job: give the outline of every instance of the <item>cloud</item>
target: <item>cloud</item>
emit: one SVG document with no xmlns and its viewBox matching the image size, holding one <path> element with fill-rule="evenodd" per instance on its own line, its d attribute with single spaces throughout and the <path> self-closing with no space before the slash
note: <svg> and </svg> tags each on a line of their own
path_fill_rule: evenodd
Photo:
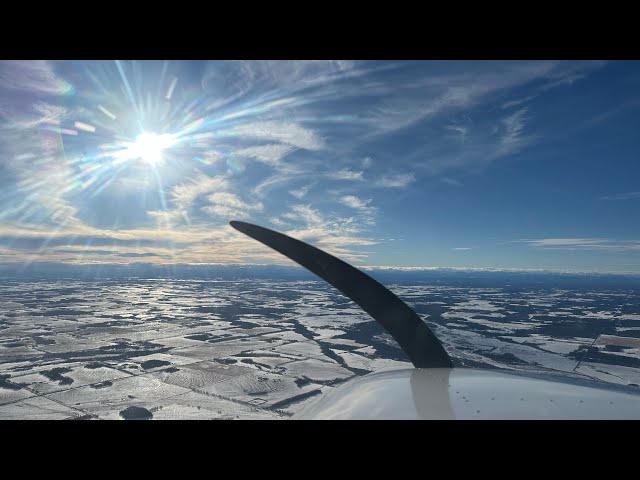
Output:
<svg viewBox="0 0 640 480">
<path fill-rule="evenodd" d="M 4 89 L 18 91 L 50 95 L 62 95 L 69 92 L 72 87 L 65 81 L 56 76 L 51 63 L 47 61 L 37 60 L 30 60 L 26 61 L 18 60 L 1 60 L 0 77 L 0 89 Z"/>
<path fill-rule="evenodd" d="M 227 103 L 245 95 L 250 91 L 259 89 L 263 91 L 283 92 L 288 95 L 294 94 L 300 90 L 316 86 L 324 86 L 345 76 L 357 75 L 357 62 L 342 60 L 337 61 L 315 60 L 303 60 L 281 61 L 263 60 L 261 61 L 211 61 L 206 64 L 202 81 L 202 86 L 205 91 L 213 93 L 224 101 L 217 102 L 216 105 Z"/>
<path fill-rule="evenodd" d="M 93 249 L 81 247 L 77 249 L 69 248 L 56 249 L 52 250 L 52 253 L 59 254 L 89 255 L 105 255 L 122 257 L 127 258 L 152 257 L 158 257 L 162 256 L 156 253 L 146 252 L 138 253 L 140 252 L 127 252 L 111 250 Z"/>
<path fill-rule="evenodd" d="M 375 225 L 375 215 L 377 212 L 377 208 L 370 205 L 373 199 L 362 199 L 353 195 L 348 195 L 340 197 L 339 202 L 358 211 L 358 216 L 357 218 L 361 225 L 371 226 Z"/>
<path fill-rule="evenodd" d="M 525 119 L 525 115 L 527 112 L 527 108 L 523 108 L 501 119 L 503 127 L 503 133 L 501 137 L 497 148 L 493 153 L 494 158 L 507 155 L 518 152 L 526 145 L 532 141 L 532 137 L 524 135 Z"/>
<path fill-rule="evenodd" d="M 171 197 L 178 210 L 187 211 L 192 205 L 196 198 L 213 191 L 227 190 L 229 186 L 228 178 L 218 176 L 210 176 L 200 173 L 185 183 L 175 186 L 171 192 Z"/>
<path fill-rule="evenodd" d="M 582 246 L 598 244 L 609 241 L 607 239 L 595 238 L 597 239 L 589 238 L 547 238 L 549 239 L 529 240 L 522 240 L 530 245 L 538 247 L 555 246 Z"/>
<path fill-rule="evenodd" d="M 636 251 L 640 252 L 640 240 L 618 241 L 613 239 L 601 238 L 546 238 L 548 239 L 524 240 L 519 241 L 527 244 L 530 246 L 538 248 L 568 250 L 589 250 L 612 251 Z"/>
<path fill-rule="evenodd" d="M 281 159 L 291 152 L 295 150 L 293 146 L 282 144 L 270 144 L 268 145 L 255 146 L 237 150 L 235 152 L 236 155 L 250 157 L 255 159 L 260 162 L 273 166 L 278 165 Z"/>
<path fill-rule="evenodd" d="M 469 132 L 469 127 L 464 126 L 460 125 L 445 125 L 444 127 L 445 129 L 455 133 L 457 137 L 460 141 L 464 143 L 465 140 L 468 132 Z"/>
<path fill-rule="evenodd" d="M 293 196 L 299 199 L 301 199 L 306 196 L 310 189 L 310 185 L 306 185 L 306 186 L 301 187 L 298 189 L 290 190 L 289 193 Z"/>
<path fill-rule="evenodd" d="M 344 196 L 340 198 L 340 202 L 349 207 L 357 209 L 369 209 L 368 204 L 370 204 L 372 199 L 364 200 L 352 195 L 347 195 L 349 196 Z"/>
<path fill-rule="evenodd" d="M 418 123 L 445 113 L 469 109 L 494 98 L 502 92 L 536 82 L 548 89 L 574 82 L 594 70 L 603 66 L 603 62 L 520 61 L 502 62 L 466 62 L 464 70 L 460 71 L 459 62 L 434 62 L 431 75 L 405 78 L 399 77 L 395 82 L 393 91 L 361 117 L 373 135 L 386 134 L 413 126 Z M 406 69 L 409 75 L 412 69 Z"/>
<path fill-rule="evenodd" d="M 129 263 L 130 259 L 143 256 L 148 262 L 159 264 L 173 264 L 177 263 L 194 264 L 223 263 L 265 263 L 287 264 L 286 260 L 280 255 L 239 233 L 226 224 L 215 228 L 205 225 L 192 226 L 173 229 L 141 229 L 119 230 L 97 229 L 85 226 L 69 228 L 64 232 L 52 232 L 48 230 L 27 229 L 14 226 L 0 226 L 0 249 L 8 261 L 21 262 L 103 263 L 113 263 L 115 258 L 122 258 L 122 263 Z M 119 256 L 104 252 L 82 252 L 89 247 L 101 247 L 110 247 L 108 251 L 119 252 Z"/>
<path fill-rule="evenodd" d="M 125 247 L 166 247 L 170 246 L 185 247 L 192 243 L 184 236 L 171 238 L 171 234 L 165 239 L 156 236 L 151 238 L 144 230 L 137 231 L 113 232 L 115 231 L 93 229 L 86 232 L 64 231 L 53 232 L 49 231 L 22 231 L 18 229 L 14 229 L 0 233 L 0 245 L 6 245 L 19 250 L 37 250 L 46 247 L 61 247 L 85 249 L 89 246 L 94 247 L 102 246 L 109 247 L 118 247 L 120 252 Z"/>
<path fill-rule="evenodd" d="M 270 222 L 278 227 L 280 227 L 285 228 L 290 226 L 291 225 L 287 222 L 277 217 L 273 217 L 269 219 Z"/>
<path fill-rule="evenodd" d="M 266 121 L 243 124 L 216 132 L 217 136 L 229 136 L 238 137 L 242 139 L 255 139 L 271 141 L 277 141 L 295 147 L 302 149 L 314 151 L 324 149 L 324 141 L 313 131 L 297 123 L 280 121 Z"/>
<path fill-rule="evenodd" d="M 544 78 L 546 82 L 539 86 L 539 90 L 543 91 L 567 85 L 571 85 L 577 81 L 584 78 L 595 69 L 601 68 L 607 64 L 607 61 L 596 61 L 584 61 L 558 62 L 555 68 L 550 71 Z"/>
<path fill-rule="evenodd" d="M 212 204 L 202 209 L 213 215 L 224 218 L 226 220 L 230 220 L 234 218 L 243 218 L 249 216 L 252 211 L 262 211 L 264 207 L 261 202 L 251 204 L 244 201 L 237 195 L 229 192 L 218 192 L 210 195 L 206 199 Z"/>
<path fill-rule="evenodd" d="M 266 193 L 271 190 L 281 185 L 289 183 L 294 177 L 293 175 L 289 175 L 282 173 L 278 173 L 269 177 L 268 177 L 262 181 L 252 190 L 253 194 L 261 198 L 265 197 Z"/>
<path fill-rule="evenodd" d="M 160 210 L 147 210 L 147 215 L 155 220 L 160 227 L 165 228 L 184 223 L 189 224 L 192 222 L 191 215 L 194 204 L 198 198 L 213 192 L 226 192 L 230 187 L 229 179 L 223 176 L 209 176 L 200 172 L 186 182 L 176 185 L 171 189 L 169 197 L 174 206 Z M 208 213 L 215 213 L 215 209 Z"/>
<path fill-rule="evenodd" d="M 536 98 L 539 95 L 531 95 L 523 98 L 520 98 L 508 101 L 501 105 L 502 110 L 503 109 L 507 109 L 515 107 L 527 102 L 528 102 Z"/>
<path fill-rule="evenodd" d="M 301 221 L 308 225 L 321 226 L 325 224 L 324 220 L 322 216 L 318 210 L 314 209 L 308 205 L 295 205 L 290 208 L 291 211 L 282 215 L 282 217 L 292 220 L 296 220 Z"/>
<path fill-rule="evenodd" d="M 455 251 L 467 251 L 472 249 L 474 247 L 455 247 L 451 249 Z"/>
<path fill-rule="evenodd" d="M 279 226 L 287 226 L 291 224 L 296 225 L 284 232 L 289 235 L 317 246 L 348 261 L 361 262 L 366 258 L 366 253 L 352 251 L 351 247 L 378 244 L 374 240 L 361 236 L 364 228 L 372 224 L 373 207 L 366 207 L 354 217 L 327 216 L 309 205 L 298 204 L 291 206 L 289 210 L 273 223 Z"/>
<path fill-rule="evenodd" d="M 327 176 L 332 179 L 338 180 L 359 181 L 363 181 L 363 171 L 356 171 L 344 168 L 344 169 L 331 173 Z"/>
<path fill-rule="evenodd" d="M 44 102 L 39 102 L 32 104 L 31 111 L 18 113 L 12 118 L 13 122 L 12 126 L 19 128 L 33 128 L 43 124 L 55 125 L 59 125 L 63 119 L 68 116 L 68 110 L 64 107 Z M 69 130 L 71 133 L 73 130 Z"/>
<path fill-rule="evenodd" d="M 620 200 L 639 199 L 640 197 L 640 192 L 628 192 L 624 193 L 606 196 L 601 197 L 602 200 Z"/>
<path fill-rule="evenodd" d="M 446 177 L 442 178 L 442 180 L 443 182 L 448 184 L 449 185 L 457 187 L 462 187 L 463 185 L 463 183 L 455 179 L 449 177 Z"/>
<path fill-rule="evenodd" d="M 443 176 L 451 172 L 460 170 L 467 174 L 476 173 L 501 158 L 508 157 L 518 153 L 538 140 L 541 136 L 528 132 L 527 125 L 530 117 L 528 108 L 523 108 L 507 113 L 503 113 L 497 117 L 483 118 L 481 122 L 474 122 L 474 129 L 466 128 L 464 142 L 434 142 L 412 152 L 411 157 L 415 160 L 411 166 L 415 169 L 420 169 L 433 176 Z M 455 183 L 442 180 L 452 185 Z"/>
<path fill-rule="evenodd" d="M 387 174 L 382 176 L 376 180 L 373 184 L 378 187 L 389 188 L 403 188 L 415 181 L 415 175 L 412 173 L 399 173 L 397 174 Z"/>
<path fill-rule="evenodd" d="M 5 126 L 15 128 L 31 128 L 45 122 L 58 122 L 67 111 L 62 107 L 51 104 L 56 98 L 72 92 L 74 88 L 56 75 L 51 62 L 34 60 L 28 61 L 0 60 L 0 116 L 6 121 Z"/>
<path fill-rule="evenodd" d="M 44 223 L 51 227 L 59 227 L 78 223 L 78 209 L 65 197 L 73 188 L 82 188 L 83 182 L 77 182 L 74 172 L 66 158 L 58 133 L 20 126 L 9 134 L 0 135 L 0 176 L 8 176 L 11 182 L 9 186 L 3 186 L 3 203 L 0 212 L 0 221 L 5 222 L 12 221 Z"/>
</svg>

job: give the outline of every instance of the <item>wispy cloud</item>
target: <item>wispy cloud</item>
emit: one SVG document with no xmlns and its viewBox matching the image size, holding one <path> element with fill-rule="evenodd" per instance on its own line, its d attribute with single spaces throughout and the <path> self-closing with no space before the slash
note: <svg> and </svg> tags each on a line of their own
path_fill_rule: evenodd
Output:
<svg viewBox="0 0 640 480">
<path fill-rule="evenodd" d="M 0 72 L 0 88 L 4 89 L 38 94 L 61 95 L 68 93 L 72 87 L 64 80 L 58 77 L 55 73 L 51 62 L 39 60 L 30 60 L 26 61 L 18 60 L 4 60 Z"/>
<path fill-rule="evenodd" d="M 525 240 L 519 241 L 527 244 L 532 247 L 550 249 L 573 250 L 590 250 L 613 251 L 640 251 L 640 240 L 619 241 L 614 239 L 600 238 L 546 238 L 548 239 Z"/>
<path fill-rule="evenodd" d="M 467 251 L 472 249 L 474 247 L 455 247 L 451 249 L 455 251 Z"/>
<path fill-rule="evenodd" d="M 453 178 L 447 177 L 443 177 L 442 180 L 445 183 L 452 186 L 457 187 L 462 187 L 463 185 L 463 183 Z"/>
<path fill-rule="evenodd" d="M 290 146 L 308 150 L 320 150 L 324 148 L 324 141 L 312 130 L 294 122 L 274 121 L 267 121 L 243 124 L 216 132 L 218 137 L 229 136 L 247 139 L 254 139 L 280 142 Z"/>
<path fill-rule="evenodd" d="M 599 238 L 546 238 L 548 239 L 526 240 L 521 240 L 524 242 L 536 247 L 559 246 L 585 246 L 601 244 L 608 241 L 607 239 Z"/>
<path fill-rule="evenodd" d="M 248 203 L 242 200 L 238 195 L 227 192 L 218 192 L 210 195 L 206 199 L 212 204 L 203 208 L 204 211 L 227 220 L 231 218 L 243 218 L 249 216 L 252 211 L 262 211 L 264 207 L 261 202 L 252 203 Z"/>
<path fill-rule="evenodd" d="M 218 106 L 234 100 L 253 90 L 260 90 L 264 92 L 279 92 L 284 95 L 294 95 L 304 89 L 331 84 L 343 78 L 362 74 L 357 68 L 358 63 L 353 61 L 298 60 L 290 61 L 265 61 L 211 61 L 206 64 L 202 82 L 205 91 L 215 93 L 217 97 L 224 100 L 213 103 Z"/>
<path fill-rule="evenodd" d="M 338 180 L 356 181 L 360 181 L 364 180 L 363 175 L 363 171 L 356 171 L 345 168 L 335 172 L 331 172 L 328 176 L 333 179 Z"/>
<path fill-rule="evenodd" d="M 371 205 L 373 199 L 363 199 L 353 195 L 347 195 L 341 197 L 339 200 L 342 204 L 358 211 L 360 216 L 359 221 L 364 225 L 373 226 L 375 223 L 375 215 L 377 212 L 377 208 Z"/>
<path fill-rule="evenodd" d="M 454 133 L 459 140 L 463 143 L 464 143 L 467 135 L 469 131 L 469 127 L 461 125 L 445 125 L 444 128 L 449 131 Z"/>
<path fill-rule="evenodd" d="M 344 196 L 340 198 L 340 202 L 349 207 L 362 210 L 363 209 L 367 209 L 372 207 L 367 206 L 373 201 L 370 199 L 364 200 L 352 195 L 347 195 L 349 196 Z"/>
<path fill-rule="evenodd" d="M 235 154 L 240 156 L 244 156 L 253 158 L 260 162 L 273 166 L 278 165 L 281 159 L 294 150 L 294 147 L 284 144 L 268 144 L 270 145 L 265 145 L 249 147 L 237 150 Z"/>
<path fill-rule="evenodd" d="M 373 108 L 365 119 L 369 127 L 375 129 L 375 133 L 388 133 L 413 126 L 417 123 L 447 112 L 471 108 L 483 101 L 487 101 L 502 92 L 537 81 L 547 89 L 569 84 L 587 75 L 591 71 L 602 66 L 604 62 L 574 62 L 542 61 L 540 62 L 506 62 L 499 64 L 492 62 L 484 62 L 468 63 L 466 74 L 457 72 L 455 62 L 451 63 L 450 70 L 443 66 L 439 74 L 419 78 L 412 81 L 399 81 L 396 85 L 396 93 Z"/>
<path fill-rule="evenodd" d="M 156 220 L 161 225 L 166 227 L 183 222 L 190 223 L 190 212 L 196 199 L 212 192 L 223 192 L 228 190 L 230 184 L 227 178 L 220 176 L 209 176 L 203 173 L 199 173 L 188 181 L 177 185 L 173 187 L 170 193 L 170 199 L 173 205 L 161 210 L 146 211 L 148 215 Z"/>
<path fill-rule="evenodd" d="M 24 116 L 18 116 L 13 118 L 13 126 L 21 128 L 33 128 L 43 124 L 56 125 L 60 125 L 61 121 L 68 116 L 68 111 L 65 107 L 52 104 L 45 102 L 38 102 L 33 104 L 31 111 Z"/>
<path fill-rule="evenodd" d="M 53 249 L 49 252 L 52 254 L 61 254 L 63 255 L 68 254 L 73 255 L 74 258 L 80 259 L 84 256 L 89 255 L 95 258 L 97 256 L 101 257 L 104 256 L 110 256 L 126 258 L 136 258 L 159 257 L 170 258 L 170 256 L 149 252 L 127 252 L 123 247 L 119 247 L 119 250 L 110 250 L 96 249 L 80 247 L 81 248 L 69 248 Z"/>
<path fill-rule="evenodd" d="M 531 115 L 528 108 L 522 108 L 515 111 L 484 119 L 474 124 L 474 128 L 464 128 L 464 142 L 443 142 L 428 144 L 410 155 L 415 159 L 412 165 L 413 169 L 419 169 L 432 176 L 448 177 L 457 171 L 462 171 L 467 174 L 479 172 L 499 159 L 508 157 L 519 153 L 539 140 L 540 136 L 529 130 L 528 123 Z M 452 185 L 453 183 L 442 180 Z"/>
<path fill-rule="evenodd" d="M 266 197 L 267 193 L 276 188 L 286 185 L 292 181 L 296 176 L 279 172 L 270 176 L 263 180 L 257 185 L 252 190 L 253 194 L 261 198 Z"/>
<path fill-rule="evenodd" d="M 291 211 L 282 215 L 282 217 L 292 220 L 298 220 L 303 222 L 307 225 L 316 226 L 324 225 L 324 221 L 323 217 L 318 210 L 312 208 L 311 206 L 299 204 L 300 205 L 295 205 L 290 208 Z"/>
<path fill-rule="evenodd" d="M 32 60 L 28 61 L 4 60 L 0 67 L 0 119 L 4 119 L 4 126 L 12 128 L 31 128 L 46 122 L 57 123 L 68 111 L 63 107 L 54 103 L 57 99 L 73 92 L 73 87 L 54 72 L 53 62 Z"/>
<path fill-rule="evenodd" d="M 623 193 L 611 195 L 600 197 L 602 200 L 621 200 L 640 199 L 640 192 L 625 192 L 627 193 Z"/>
<path fill-rule="evenodd" d="M 306 196 L 309 191 L 311 187 L 310 185 L 306 185 L 297 189 L 291 190 L 289 192 L 291 195 L 299 199 L 301 199 Z"/>
<path fill-rule="evenodd" d="M 74 225 L 79 222 L 77 215 L 78 209 L 66 196 L 76 185 L 82 188 L 89 185 L 81 182 L 74 184 L 75 179 L 73 171 L 65 160 L 64 152 L 57 133 L 46 131 L 42 133 L 36 129 L 22 128 L 10 136 L 0 136 L 0 170 L 4 170 L 4 175 L 10 173 L 13 181 L 11 190 L 3 187 L 4 206 L 0 212 L 0 220 L 5 222 L 14 221 L 22 223 L 44 223 L 51 227 L 62 228 L 66 225 Z"/>
<path fill-rule="evenodd" d="M 374 207 L 367 206 L 355 207 L 358 212 L 356 216 L 344 217 L 328 215 L 322 213 L 309 205 L 300 204 L 291 206 L 289 211 L 285 213 L 273 223 L 279 226 L 290 227 L 286 230 L 287 234 L 299 239 L 309 242 L 323 249 L 348 261 L 361 262 L 367 257 L 366 253 L 356 252 L 353 247 L 378 244 L 379 243 L 363 235 L 363 230 L 372 224 L 373 220 L 372 215 L 375 211 Z M 348 199 L 349 203 L 360 206 L 363 202 L 358 199 Z"/>
<path fill-rule="evenodd" d="M 514 107 L 519 106 L 536 98 L 538 96 L 536 95 L 531 95 L 521 98 L 519 98 L 508 101 L 501 105 L 502 110 L 503 109 L 509 109 Z"/>
<path fill-rule="evenodd" d="M 524 131 L 527 108 L 522 108 L 507 116 L 501 119 L 502 124 L 504 129 L 497 148 L 493 154 L 496 157 L 505 156 L 519 151 L 525 146 L 533 140 L 532 136 L 525 135 Z"/>
<path fill-rule="evenodd" d="M 188 210 L 191 206 L 196 198 L 207 193 L 214 191 L 226 190 L 229 186 L 229 182 L 227 178 L 218 176 L 211 177 L 204 174 L 199 174 L 188 182 L 175 186 L 171 192 L 171 196 L 178 209 L 184 210 Z"/>
<path fill-rule="evenodd" d="M 394 174 L 390 173 L 391 174 L 386 174 L 376 179 L 373 185 L 378 187 L 389 188 L 403 188 L 407 186 L 415 181 L 415 175 L 412 173 L 398 173 Z"/>
<path fill-rule="evenodd" d="M 0 228 L 0 250 L 14 261 L 24 262 L 39 261 L 73 263 L 129 263 L 130 259 L 143 256 L 147 262 L 160 264 L 173 263 L 199 264 L 220 263 L 287 263 L 282 256 L 239 233 L 226 224 L 215 228 L 205 225 L 174 229 L 143 229 L 121 230 L 97 229 L 84 226 L 79 228 L 74 227 L 62 232 L 53 232 L 46 230 L 35 230 L 16 227 Z M 90 252 L 102 246 L 110 252 L 119 252 L 123 254 L 117 257 L 111 253 L 103 252 Z"/>
</svg>

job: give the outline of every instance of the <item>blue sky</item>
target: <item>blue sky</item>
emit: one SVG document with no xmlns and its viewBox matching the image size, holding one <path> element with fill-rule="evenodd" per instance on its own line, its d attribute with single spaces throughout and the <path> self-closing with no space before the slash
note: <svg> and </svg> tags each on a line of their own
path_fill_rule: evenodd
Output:
<svg viewBox="0 0 640 480">
<path fill-rule="evenodd" d="M 0 263 L 56 262 L 82 264 L 147 262 L 156 263 L 288 263 L 276 254 L 229 228 L 229 219 L 249 221 L 294 235 L 359 265 L 613 272 L 640 272 L 640 163 L 637 158 L 640 145 L 640 62 L 565 61 L 92 61 L 1 61 L 0 70 Z"/>
</svg>

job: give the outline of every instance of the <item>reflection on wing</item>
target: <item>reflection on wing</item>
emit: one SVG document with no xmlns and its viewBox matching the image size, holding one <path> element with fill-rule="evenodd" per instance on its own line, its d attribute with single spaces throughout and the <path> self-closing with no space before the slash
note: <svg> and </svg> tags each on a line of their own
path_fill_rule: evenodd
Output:
<svg viewBox="0 0 640 480">
<path fill-rule="evenodd" d="M 357 304 L 385 328 L 395 339 L 416 368 L 449 368 L 453 366 L 451 360 L 439 341 L 417 314 L 393 293 L 369 276 L 354 267 L 319 249 L 275 231 L 244 222 L 231 221 L 232 227 L 270 247 L 306 268 L 329 283 Z"/>
</svg>

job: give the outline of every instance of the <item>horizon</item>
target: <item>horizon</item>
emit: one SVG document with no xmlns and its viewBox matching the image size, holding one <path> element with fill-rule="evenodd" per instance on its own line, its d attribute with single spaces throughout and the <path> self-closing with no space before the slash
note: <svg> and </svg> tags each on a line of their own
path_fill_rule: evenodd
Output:
<svg viewBox="0 0 640 480">
<path fill-rule="evenodd" d="M 194 282 L 221 281 L 261 281 L 266 280 L 315 282 L 322 286 L 324 281 L 300 265 L 266 264 L 157 264 L 140 262 L 124 264 L 71 264 L 40 262 L 26 265 L 18 263 L 10 265 L 0 263 L 0 282 L 43 281 L 77 281 L 90 282 L 113 281 L 117 282 L 142 281 Z M 473 268 L 358 266 L 361 271 L 384 285 L 394 285 L 401 284 L 465 286 L 469 288 L 518 288 L 565 289 L 593 289 L 598 290 L 637 289 L 640 284 L 640 274 L 628 273 L 535 270 L 531 269 L 477 269 Z"/>
<path fill-rule="evenodd" d="M 85 61 L 66 61 L 2 61 L 0 81 L 0 275 L 15 268 L 31 269 L 48 265 L 75 268 L 151 265 L 158 269 L 184 266 L 291 266 L 286 259 L 229 228 L 228 221 L 237 219 L 259 224 L 303 240 L 365 270 L 509 272 L 640 275 L 640 208 L 638 139 L 640 62 L 628 61 Z"/>
</svg>

